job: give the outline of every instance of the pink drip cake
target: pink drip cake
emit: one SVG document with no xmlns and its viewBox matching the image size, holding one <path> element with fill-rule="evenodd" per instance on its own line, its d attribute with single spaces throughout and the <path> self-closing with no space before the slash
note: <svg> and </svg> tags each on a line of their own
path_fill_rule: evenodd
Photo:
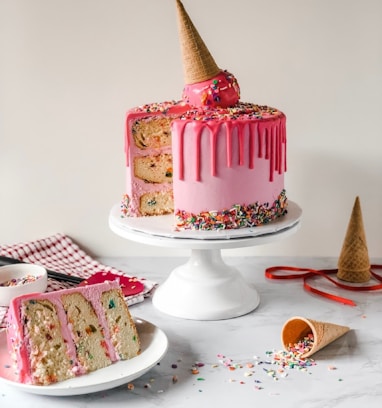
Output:
<svg viewBox="0 0 382 408">
<path fill-rule="evenodd" d="M 28 294 L 13 299 L 8 312 L 7 331 L 7 342 L 20 382 L 35 385 L 47 385 L 72 378 L 106 367 L 117 361 L 131 359 L 140 353 L 140 342 L 134 321 L 132 319 L 118 283 L 109 281 L 104 283 L 40 294 Z"/>
<path fill-rule="evenodd" d="M 122 205 L 122 216 L 134 217 L 175 214 L 174 230 L 212 230 L 245 228 L 266 224 L 287 213 L 287 200 L 284 185 L 284 174 L 287 168 L 286 157 L 286 116 L 276 108 L 240 101 L 240 87 L 235 76 L 217 66 L 181 2 L 176 0 L 185 78 L 182 100 L 149 104 L 131 109 L 127 112 L 125 143 L 126 165 L 126 191 Z"/>
</svg>

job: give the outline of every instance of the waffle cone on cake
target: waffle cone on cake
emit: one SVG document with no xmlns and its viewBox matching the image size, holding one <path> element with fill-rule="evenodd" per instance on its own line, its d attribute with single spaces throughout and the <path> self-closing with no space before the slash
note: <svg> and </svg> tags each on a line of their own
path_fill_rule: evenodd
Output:
<svg viewBox="0 0 382 408">
<path fill-rule="evenodd" d="M 185 82 L 187 84 L 192 84 L 205 81 L 214 77 L 221 71 L 217 65 L 191 20 L 180 0 L 177 0 L 178 23 L 179 35 L 181 44 Z"/>
<path fill-rule="evenodd" d="M 337 277 L 342 280 L 354 283 L 368 282 L 371 277 L 370 268 L 370 264 L 365 234 L 359 197 L 356 197 L 351 216 L 340 255 L 338 262 L 338 268 Z"/>
<path fill-rule="evenodd" d="M 310 334 L 313 334 L 313 339 L 314 339 L 312 347 L 304 353 L 299 356 L 305 358 L 309 357 L 346 333 L 351 329 L 346 326 L 338 325 L 333 323 L 317 321 L 315 320 L 297 316 L 290 319 L 285 323 L 282 329 L 282 343 L 285 349 L 289 350 L 290 346 L 300 341 Z"/>
</svg>

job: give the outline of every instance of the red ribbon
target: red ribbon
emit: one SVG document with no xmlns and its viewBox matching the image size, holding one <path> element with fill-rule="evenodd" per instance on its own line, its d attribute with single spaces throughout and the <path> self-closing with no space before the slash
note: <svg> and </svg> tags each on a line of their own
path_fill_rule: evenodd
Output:
<svg viewBox="0 0 382 408">
<path fill-rule="evenodd" d="M 349 299 L 325 292 L 314 287 L 307 281 L 316 276 L 320 276 L 326 279 L 338 287 L 346 290 L 357 291 L 373 291 L 382 289 L 382 284 L 367 285 L 361 286 L 350 285 L 342 283 L 329 276 L 337 273 L 339 269 L 315 270 L 317 269 L 304 268 L 289 266 L 273 266 L 275 267 L 270 267 L 265 270 L 265 276 L 269 279 L 287 280 L 288 279 L 303 279 L 303 285 L 306 290 L 332 300 L 353 306 L 357 306 L 355 302 Z M 382 265 L 371 265 L 371 275 L 378 281 L 382 282 L 382 277 L 373 271 L 373 269 L 382 269 Z M 284 273 L 289 272 L 298 272 L 296 273 Z"/>
</svg>

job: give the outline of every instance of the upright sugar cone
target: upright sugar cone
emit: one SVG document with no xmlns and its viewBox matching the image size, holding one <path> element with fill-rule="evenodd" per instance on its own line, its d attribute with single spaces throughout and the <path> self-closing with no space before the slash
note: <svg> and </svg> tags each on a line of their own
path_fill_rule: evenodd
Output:
<svg viewBox="0 0 382 408">
<path fill-rule="evenodd" d="M 309 357 L 321 349 L 337 339 L 349 331 L 349 327 L 326 322 L 318 321 L 297 316 L 288 320 L 284 325 L 282 329 L 282 343 L 286 351 L 291 351 L 294 347 L 294 345 L 303 341 L 303 339 L 309 336 L 313 336 L 313 343 L 298 356 L 304 358 Z"/>
<path fill-rule="evenodd" d="M 351 216 L 338 263 L 338 268 L 337 277 L 342 280 L 355 283 L 367 282 L 371 279 L 370 264 L 366 240 L 359 197 L 356 197 Z"/>
<path fill-rule="evenodd" d="M 182 53 L 184 74 L 186 84 L 192 84 L 208 80 L 216 76 L 221 71 L 215 62 L 213 58 L 191 20 L 180 0 L 177 0 L 178 22 L 178 27 Z"/>
</svg>

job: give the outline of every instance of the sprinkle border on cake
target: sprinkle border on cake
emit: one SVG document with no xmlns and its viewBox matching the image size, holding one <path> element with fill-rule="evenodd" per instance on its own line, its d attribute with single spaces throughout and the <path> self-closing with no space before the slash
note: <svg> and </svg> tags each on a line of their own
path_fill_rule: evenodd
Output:
<svg viewBox="0 0 382 408">
<path fill-rule="evenodd" d="M 200 230 L 211 231 L 244 228 L 255 227 L 267 224 L 272 221 L 282 216 L 287 214 L 287 196 L 286 198 L 285 188 L 271 206 L 267 203 L 261 204 L 258 202 L 246 206 L 237 204 L 233 205 L 232 208 L 221 211 L 208 211 L 197 214 L 188 213 L 184 211 L 176 210 L 175 212 L 177 230 Z"/>
</svg>

